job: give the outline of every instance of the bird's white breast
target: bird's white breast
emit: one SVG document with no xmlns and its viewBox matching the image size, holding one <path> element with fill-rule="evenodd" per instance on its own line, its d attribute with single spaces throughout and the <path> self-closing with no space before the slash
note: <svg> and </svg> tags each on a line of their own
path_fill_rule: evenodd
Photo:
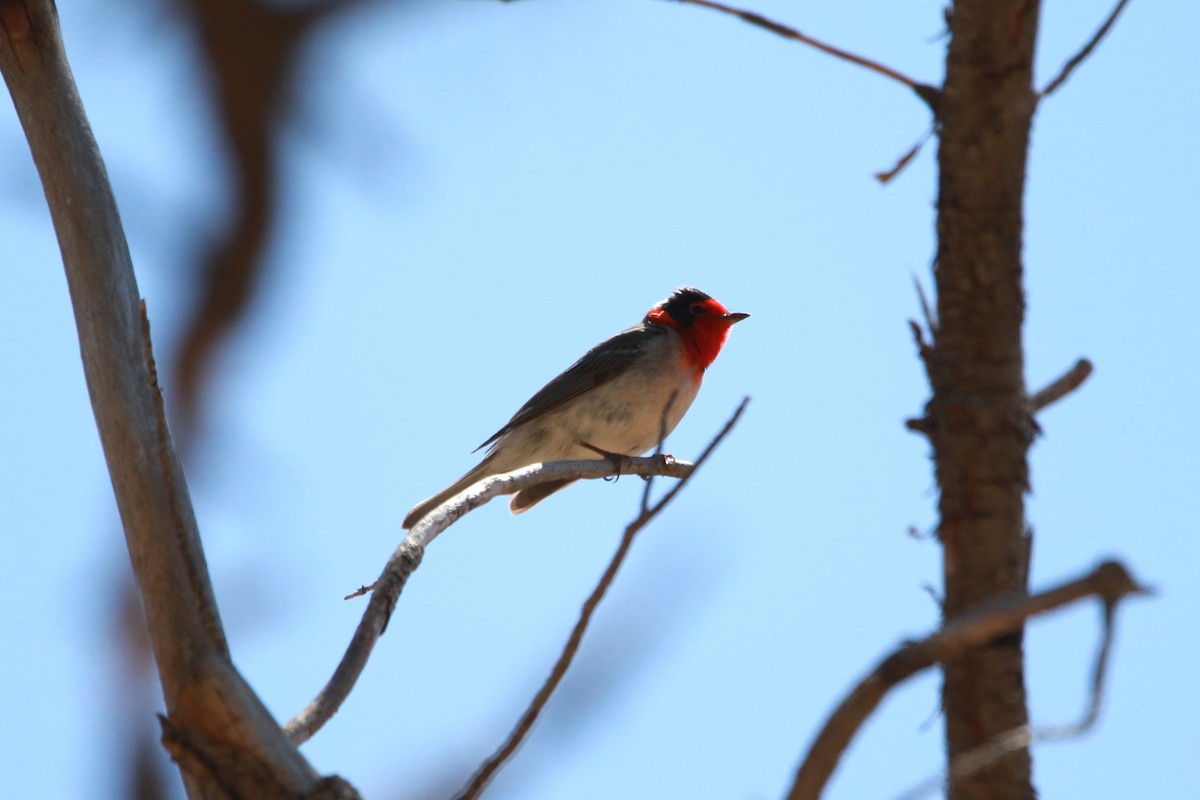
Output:
<svg viewBox="0 0 1200 800">
<path fill-rule="evenodd" d="M 663 430 L 668 435 L 683 417 L 696 397 L 700 384 L 699 377 L 683 365 L 681 344 L 675 335 L 652 342 L 652 351 L 634 362 L 626 372 L 505 434 L 495 447 L 498 459 L 506 462 L 512 460 L 515 466 L 495 465 L 502 471 L 533 462 L 568 459 L 595 459 L 598 453 L 579 444 L 584 442 L 605 451 L 627 455 L 639 455 L 655 447 Z"/>
</svg>

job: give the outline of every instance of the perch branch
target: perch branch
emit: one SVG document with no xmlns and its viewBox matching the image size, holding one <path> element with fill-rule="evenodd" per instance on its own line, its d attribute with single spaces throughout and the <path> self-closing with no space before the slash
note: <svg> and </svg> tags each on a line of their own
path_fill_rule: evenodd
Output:
<svg viewBox="0 0 1200 800">
<path fill-rule="evenodd" d="M 734 427 L 748 404 L 750 397 L 745 397 L 722 429 L 713 439 L 697 459 L 693 468 L 656 503 L 648 508 L 643 504 L 638 515 L 626 528 L 618 548 L 599 581 L 583 605 L 579 618 L 549 675 L 502 746 L 483 764 L 456 800 L 474 800 L 479 797 L 490 781 L 511 757 L 528 734 L 540 713 L 570 667 L 595 610 L 605 595 L 627 555 L 637 533 L 649 523 L 682 489 L 690 478 Z"/>
<path fill-rule="evenodd" d="M 785 38 L 800 42 L 833 56 L 853 63 L 903 84 L 912 90 L 935 111 L 939 93 L 935 87 L 921 83 L 897 71 L 879 63 L 833 46 L 809 36 L 795 29 L 769 19 L 757 13 L 740 9 L 712 0 L 678 0 L 684 3 L 706 8 L 734 16 L 752 25 L 762 28 Z"/>
<path fill-rule="evenodd" d="M 660 458 L 630 458 L 622 461 L 620 470 L 609 460 L 563 461 L 532 465 L 510 473 L 492 476 L 470 487 L 425 516 L 408 534 L 389 559 L 378 580 L 347 595 L 346 600 L 370 593 L 371 597 L 344 655 L 327 684 L 305 708 L 283 727 L 293 744 L 304 743 L 335 714 L 357 682 L 376 643 L 386 628 L 397 601 L 409 578 L 421 562 L 425 549 L 432 540 L 465 514 L 499 496 L 513 493 L 548 480 L 569 480 L 602 478 L 620 474 L 661 475 L 684 478 L 694 467 L 691 463 Z"/>
<path fill-rule="evenodd" d="M 1040 594 L 1011 596 L 994 601 L 948 622 L 938 631 L 924 639 L 901 646 L 881 661 L 874 670 L 857 684 L 827 719 L 800 766 L 788 796 L 789 800 L 815 800 L 819 796 L 854 736 L 889 691 L 920 671 L 1021 628 L 1027 619 L 1093 595 L 1099 598 L 1108 606 L 1114 606 L 1127 595 L 1147 593 L 1120 563 L 1110 561 L 1101 564 L 1087 575 Z M 1108 660 L 1106 644 L 1102 661 Z"/>
<path fill-rule="evenodd" d="M 1067 61 L 1057 76 L 1049 82 L 1045 88 L 1040 92 L 1040 97 L 1048 96 L 1058 89 L 1068 78 L 1075 69 L 1091 54 L 1115 23 L 1117 18 L 1129 0 L 1119 0 L 1103 23 L 1096 31 L 1092 37 L 1078 53 Z"/>
<path fill-rule="evenodd" d="M 375 644 L 386 628 L 397 601 L 409 577 L 420 563 L 427 545 L 443 531 L 468 512 L 501 495 L 510 494 L 546 481 L 606 478 L 622 474 L 673 477 L 686 480 L 711 450 L 711 445 L 695 464 L 660 456 L 643 458 L 631 457 L 619 459 L 619 465 L 610 460 L 563 461 L 532 465 L 510 473 L 490 477 L 468 488 L 425 516 L 408 534 L 390 558 L 376 582 L 352 592 L 347 599 L 371 593 L 368 605 L 343 657 L 327 684 L 305 708 L 283 727 L 290 742 L 298 745 L 306 741 L 334 715 L 348 696 L 362 672 Z M 664 500 L 674 495 L 678 485 Z"/>
</svg>

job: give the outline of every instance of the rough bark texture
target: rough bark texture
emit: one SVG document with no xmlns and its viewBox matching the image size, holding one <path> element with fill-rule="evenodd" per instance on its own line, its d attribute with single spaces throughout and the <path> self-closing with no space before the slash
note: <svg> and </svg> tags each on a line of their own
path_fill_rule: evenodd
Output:
<svg viewBox="0 0 1200 800">
<path fill-rule="evenodd" d="M 1021 331 L 1024 313 L 1021 252 L 1027 148 L 1037 97 L 1032 85 L 1032 65 L 1039 11 L 1037 0 L 961 0 L 953 5 L 945 84 L 938 107 L 940 123 L 937 282 L 937 337 L 929 362 L 933 393 L 928 412 L 940 492 L 940 535 L 944 548 L 944 617 L 949 620 L 997 596 L 1025 590 L 1030 544 L 1024 516 L 1024 497 L 1028 484 L 1027 453 L 1034 429 L 1024 383 Z M 943 693 L 949 762 L 1027 721 L 1021 633 L 1002 637 L 945 665 Z M 1032 798 L 1029 751 L 1021 750 L 950 786 L 951 798 Z"/>
</svg>

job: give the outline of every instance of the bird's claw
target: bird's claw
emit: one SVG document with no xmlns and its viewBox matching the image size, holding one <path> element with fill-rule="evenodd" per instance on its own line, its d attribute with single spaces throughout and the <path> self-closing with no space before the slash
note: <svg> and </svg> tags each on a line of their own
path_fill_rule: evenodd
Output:
<svg viewBox="0 0 1200 800">
<path fill-rule="evenodd" d="M 578 441 L 579 445 L 610 461 L 617 473 L 612 479 L 619 478 L 621 474 L 628 472 L 629 456 L 609 451 L 591 444 L 585 441 Z M 676 462 L 674 455 L 663 453 L 655 453 L 651 457 L 659 460 L 664 468 Z M 649 480 L 650 476 L 640 476 L 645 480 Z"/>
<path fill-rule="evenodd" d="M 628 471 L 627 467 L 629 456 L 622 454 L 613 452 L 603 449 L 584 441 L 580 441 L 579 445 L 594 452 L 612 463 L 618 477 L 624 472 Z"/>
</svg>

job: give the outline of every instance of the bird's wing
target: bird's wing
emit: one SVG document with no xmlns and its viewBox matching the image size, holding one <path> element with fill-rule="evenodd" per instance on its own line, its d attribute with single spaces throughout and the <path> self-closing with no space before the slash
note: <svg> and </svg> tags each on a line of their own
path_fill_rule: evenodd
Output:
<svg viewBox="0 0 1200 800">
<path fill-rule="evenodd" d="M 641 323 L 617 334 L 595 346 L 570 367 L 533 395 L 504 426 L 476 449 L 481 449 L 496 442 L 500 437 L 517 427 L 545 414 L 572 399 L 612 379 L 645 355 L 649 338 L 669 333 L 663 326 Z"/>
</svg>

